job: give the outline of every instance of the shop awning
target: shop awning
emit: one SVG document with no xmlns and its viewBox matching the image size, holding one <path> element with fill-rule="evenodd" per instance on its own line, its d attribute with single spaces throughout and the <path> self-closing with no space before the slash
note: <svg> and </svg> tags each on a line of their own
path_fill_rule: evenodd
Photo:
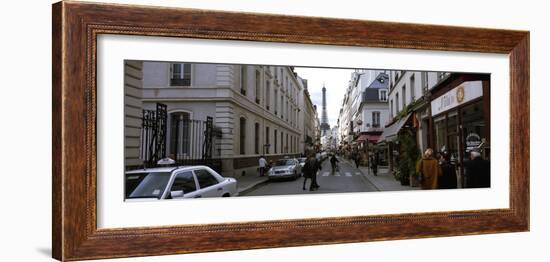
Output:
<svg viewBox="0 0 550 262">
<path fill-rule="evenodd" d="M 412 113 L 410 113 L 405 117 L 401 118 L 401 119 L 390 126 L 385 128 L 383 132 L 378 141 L 391 141 L 395 139 L 396 138 L 399 131 L 405 124 L 408 120 L 411 117 Z"/>
<path fill-rule="evenodd" d="M 356 141 L 359 143 L 364 143 L 365 141 L 369 141 L 373 143 L 375 143 L 379 140 L 380 136 L 381 135 L 365 134 L 361 134 Z"/>
</svg>

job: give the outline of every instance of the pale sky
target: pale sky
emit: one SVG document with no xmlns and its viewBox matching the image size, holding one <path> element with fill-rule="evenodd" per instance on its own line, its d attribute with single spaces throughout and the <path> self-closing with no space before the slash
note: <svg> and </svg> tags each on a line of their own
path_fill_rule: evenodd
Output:
<svg viewBox="0 0 550 262">
<path fill-rule="evenodd" d="M 327 104 L 327 110 L 328 120 L 331 128 L 335 126 L 337 122 L 339 112 L 351 75 L 354 70 L 350 69 L 314 68 L 313 68 L 295 67 L 295 72 L 302 78 L 307 79 L 308 83 L 308 89 L 310 93 L 311 99 L 314 105 L 317 105 L 319 120 L 321 120 L 322 114 L 322 88 L 324 83 L 326 88 Z"/>
</svg>

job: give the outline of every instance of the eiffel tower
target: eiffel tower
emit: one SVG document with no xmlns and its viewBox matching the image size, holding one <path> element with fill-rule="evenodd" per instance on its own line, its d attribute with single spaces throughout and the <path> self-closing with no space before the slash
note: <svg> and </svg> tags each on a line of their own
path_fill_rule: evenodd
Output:
<svg viewBox="0 0 550 262">
<path fill-rule="evenodd" d="M 321 136 L 325 136 L 330 129 L 330 126 L 328 122 L 328 117 L 326 109 L 326 89 L 324 84 L 323 83 L 322 94 L 322 112 L 320 128 L 321 130 Z"/>
</svg>

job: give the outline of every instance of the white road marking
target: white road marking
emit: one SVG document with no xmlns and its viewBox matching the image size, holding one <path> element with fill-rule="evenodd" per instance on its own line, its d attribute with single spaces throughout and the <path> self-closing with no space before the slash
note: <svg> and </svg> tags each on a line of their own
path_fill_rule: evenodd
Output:
<svg viewBox="0 0 550 262">
<path fill-rule="evenodd" d="M 345 174 L 347 177 L 351 177 L 352 176 L 350 172 L 346 172 Z"/>
<path fill-rule="evenodd" d="M 340 173 L 339 172 L 334 175 L 336 176 L 340 176 Z"/>
<path fill-rule="evenodd" d="M 325 176 L 325 177 L 329 175 L 329 172 L 325 172 L 321 175 L 324 176 Z"/>
<path fill-rule="evenodd" d="M 356 172 L 355 175 L 361 175 L 361 172 Z"/>
</svg>

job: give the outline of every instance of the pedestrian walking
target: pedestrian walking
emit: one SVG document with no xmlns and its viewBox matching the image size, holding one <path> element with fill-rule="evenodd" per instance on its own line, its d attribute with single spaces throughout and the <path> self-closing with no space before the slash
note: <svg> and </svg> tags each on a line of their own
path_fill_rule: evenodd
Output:
<svg viewBox="0 0 550 262">
<path fill-rule="evenodd" d="M 265 174 L 266 170 L 267 162 L 263 155 L 261 157 L 260 155 L 259 163 L 259 167 L 260 177 L 263 177 Z"/>
<path fill-rule="evenodd" d="M 481 188 L 490 187 L 490 165 L 488 161 L 482 159 L 481 154 L 475 150 L 470 153 L 470 161 L 464 163 L 465 168 L 466 184 L 465 182 L 467 188 Z"/>
<path fill-rule="evenodd" d="M 317 176 L 317 172 L 319 169 L 319 162 L 316 158 L 314 154 L 311 154 L 306 161 L 303 168 L 304 179 L 303 184 L 303 190 L 306 190 L 306 182 L 309 178 L 311 180 L 309 190 L 312 191 L 316 190 L 320 187 L 318 186 L 316 176 Z"/>
<path fill-rule="evenodd" d="M 373 172 L 373 175 L 376 176 L 377 176 L 378 165 L 378 161 L 377 157 L 373 156 L 372 156 L 369 162 L 370 162 L 370 167 Z"/>
<path fill-rule="evenodd" d="M 360 155 L 359 153 L 355 151 L 352 155 L 352 157 L 355 163 L 357 169 L 358 168 L 359 168 L 360 159 Z"/>
<path fill-rule="evenodd" d="M 433 151 L 431 148 L 427 148 L 422 159 L 417 162 L 416 169 L 417 173 L 419 173 L 421 178 L 421 185 L 422 189 L 437 189 L 438 181 L 438 177 L 442 175 L 442 171 L 440 166 L 437 160 L 433 157 Z"/>
<path fill-rule="evenodd" d="M 438 188 L 441 189 L 450 189 L 457 188 L 457 179 L 455 166 L 451 163 L 449 154 L 446 152 L 442 152 L 440 156 L 439 164 L 440 164 L 442 171 L 442 175 L 438 180 Z"/>
<path fill-rule="evenodd" d="M 333 154 L 331 157 L 330 161 L 332 169 L 332 174 L 333 174 L 338 170 L 338 166 L 337 164 L 339 161 L 336 156 L 336 155 Z"/>
</svg>

